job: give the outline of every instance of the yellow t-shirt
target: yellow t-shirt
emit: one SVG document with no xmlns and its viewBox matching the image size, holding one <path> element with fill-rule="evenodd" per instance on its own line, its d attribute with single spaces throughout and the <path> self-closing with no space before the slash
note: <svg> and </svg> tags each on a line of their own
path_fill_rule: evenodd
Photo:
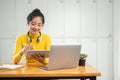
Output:
<svg viewBox="0 0 120 80">
<path fill-rule="evenodd" d="M 14 51 L 13 56 L 13 58 L 12 59 L 15 64 L 19 63 L 20 59 L 21 61 L 22 56 L 19 54 L 22 49 L 25 45 L 26 44 L 30 44 L 34 46 L 34 50 L 50 50 L 51 44 L 51 39 L 49 35 L 42 33 L 41 33 L 40 40 L 41 41 L 37 42 L 37 38 L 40 34 L 38 33 L 39 34 L 35 34 L 29 33 L 29 35 L 32 39 L 32 42 L 29 42 L 28 39 L 28 35 L 26 34 L 22 34 L 17 37 Z M 23 55 L 25 59 L 24 58 L 25 61 L 23 62 L 28 63 L 40 63 L 42 65 L 44 65 L 37 60 L 32 58 L 30 58 L 26 59 L 25 56 L 26 55 Z M 45 58 L 45 64 L 47 64 L 49 59 L 47 58 Z"/>
</svg>

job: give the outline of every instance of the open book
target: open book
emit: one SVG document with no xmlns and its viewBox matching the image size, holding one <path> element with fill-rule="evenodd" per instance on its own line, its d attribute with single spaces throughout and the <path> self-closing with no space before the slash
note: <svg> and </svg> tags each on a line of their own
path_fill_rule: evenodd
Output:
<svg viewBox="0 0 120 80">
<path fill-rule="evenodd" d="M 15 69 L 23 67 L 25 65 L 21 65 L 9 64 L 2 64 L 1 66 L 0 64 L 0 69 Z"/>
</svg>

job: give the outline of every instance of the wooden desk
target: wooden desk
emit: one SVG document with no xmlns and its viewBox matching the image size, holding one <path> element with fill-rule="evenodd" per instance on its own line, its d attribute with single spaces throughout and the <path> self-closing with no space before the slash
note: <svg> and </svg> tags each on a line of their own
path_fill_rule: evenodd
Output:
<svg viewBox="0 0 120 80">
<path fill-rule="evenodd" d="M 74 68 L 68 69 L 55 70 L 49 71 L 44 70 L 40 69 L 38 65 L 27 65 L 24 67 L 18 69 L 12 70 L 0 70 L 0 78 L 30 78 L 28 79 L 32 78 L 39 79 L 37 78 L 41 79 L 39 78 L 43 79 L 50 78 L 54 79 L 58 78 L 62 79 L 65 78 L 63 79 L 70 78 L 77 78 L 75 79 L 80 78 L 82 80 L 88 79 L 89 78 L 91 80 L 96 80 L 96 77 L 101 75 L 101 73 L 95 69 L 95 68 L 88 64 L 84 67 L 82 66 Z"/>
</svg>

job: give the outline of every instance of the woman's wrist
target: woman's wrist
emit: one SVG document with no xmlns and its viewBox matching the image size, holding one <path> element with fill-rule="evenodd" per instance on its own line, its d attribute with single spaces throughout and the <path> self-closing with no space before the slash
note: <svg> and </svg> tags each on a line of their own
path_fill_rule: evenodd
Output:
<svg viewBox="0 0 120 80">
<path fill-rule="evenodd" d="M 19 54 L 22 56 L 24 53 L 25 52 L 24 49 L 22 49 Z"/>
<path fill-rule="evenodd" d="M 45 65 L 45 61 L 43 60 L 38 60 L 39 62 Z"/>
</svg>

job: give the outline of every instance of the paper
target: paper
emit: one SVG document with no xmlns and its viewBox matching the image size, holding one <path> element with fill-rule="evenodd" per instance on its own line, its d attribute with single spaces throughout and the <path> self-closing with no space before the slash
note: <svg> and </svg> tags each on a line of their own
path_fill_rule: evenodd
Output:
<svg viewBox="0 0 120 80">
<path fill-rule="evenodd" d="M 2 64 L 1 66 L 0 64 L 0 69 L 16 69 L 24 66 L 25 65 L 21 65 L 9 64 Z"/>
</svg>

